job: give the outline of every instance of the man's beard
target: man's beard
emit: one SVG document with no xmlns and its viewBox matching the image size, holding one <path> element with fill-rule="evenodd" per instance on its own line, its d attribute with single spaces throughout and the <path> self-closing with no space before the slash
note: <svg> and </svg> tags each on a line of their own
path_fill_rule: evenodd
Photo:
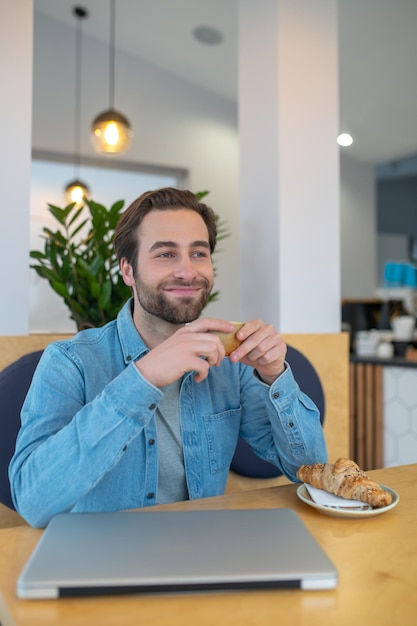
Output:
<svg viewBox="0 0 417 626">
<path fill-rule="evenodd" d="M 155 288 L 148 286 L 136 274 L 135 279 L 135 284 L 138 301 L 142 308 L 148 313 L 167 322 L 174 324 L 182 324 L 190 322 L 198 318 L 208 301 L 212 287 L 207 279 L 201 278 L 190 283 L 177 282 L 171 283 L 161 283 Z M 168 299 L 164 291 L 164 287 L 183 287 L 188 286 L 200 288 L 199 298 L 192 298 L 183 297 L 176 301 Z"/>
</svg>

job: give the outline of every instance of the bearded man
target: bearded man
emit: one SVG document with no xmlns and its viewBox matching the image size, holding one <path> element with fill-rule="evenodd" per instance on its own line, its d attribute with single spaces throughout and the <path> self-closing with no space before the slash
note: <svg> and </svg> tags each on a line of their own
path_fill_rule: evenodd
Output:
<svg viewBox="0 0 417 626">
<path fill-rule="evenodd" d="M 54 515 L 65 511 L 116 511 L 223 494 L 238 438 L 242 437 L 258 456 L 276 465 L 292 482 L 300 466 L 327 461 L 327 453 L 318 410 L 310 398 L 301 391 L 286 360 L 286 346 L 276 328 L 258 319 L 246 321 L 236 333 L 240 345 L 227 356 L 218 333 L 231 333 L 235 327 L 226 320 L 201 316 L 214 284 L 212 258 L 217 234 L 215 213 L 188 190 L 165 188 L 143 194 L 124 211 L 115 232 L 115 248 L 123 280 L 132 290 L 132 297 L 122 308 L 117 319 L 100 328 L 81 331 L 71 339 L 52 343 L 43 353 L 22 410 L 22 424 L 9 472 L 13 500 L 17 510 L 32 526 L 44 527 Z"/>
</svg>

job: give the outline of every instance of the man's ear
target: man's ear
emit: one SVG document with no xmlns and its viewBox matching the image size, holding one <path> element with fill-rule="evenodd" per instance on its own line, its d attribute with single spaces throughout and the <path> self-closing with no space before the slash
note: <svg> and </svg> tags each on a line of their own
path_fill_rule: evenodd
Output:
<svg viewBox="0 0 417 626">
<path fill-rule="evenodd" d="M 125 258 L 122 258 L 121 263 L 120 261 L 120 266 L 122 277 L 123 280 L 126 285 L 131 287 L 134 286 L 135 282 L 133 274 L 133 269 L 131 265 L 129 264 Z"/>
</svg>

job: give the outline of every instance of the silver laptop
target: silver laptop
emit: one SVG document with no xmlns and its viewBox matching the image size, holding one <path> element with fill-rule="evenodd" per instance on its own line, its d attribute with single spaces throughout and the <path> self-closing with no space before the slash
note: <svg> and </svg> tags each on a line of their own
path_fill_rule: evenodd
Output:
<svg viewBox="0 0 417 626">
<path fill-rule="evenodd" d="M 85 595 L 124 593 L 178 592 L 276 588 L 329 589 L 337 586 L 337 570 L 296 513 L 289 509 L 169 511 L 147 511 L 96 513 L 67 513 L 58 515 L 51 520 L 17 581 L 17 595 L 21 598 L 52 598 Z"/>
</svg>

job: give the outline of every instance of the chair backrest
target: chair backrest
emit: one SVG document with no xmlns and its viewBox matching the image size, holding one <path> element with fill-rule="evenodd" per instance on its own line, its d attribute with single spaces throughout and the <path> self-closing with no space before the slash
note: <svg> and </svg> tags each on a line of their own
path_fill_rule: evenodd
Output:
<svg viewBox="0 0 417 626">
<path fill-rule="evenodd" d="M 0 372 L 0 427 L 1 431 L 0 444 L 0 502 L 11 508 L 14 508 L 11 496 L 8 475 L 8 466 L 15 450 L 15 444 L 20 425 L 20 412 L 38 362 L 43 351 L 39 350 L 23 356 Z"/>
<path fill-rule="evenodd" d="M 340 457 L 348 457 L 350 453 L 349 406 L 349 333 L 330 333 L 328 334 L 284 334 L 283 338 L 288 347 L 288 360 L 292 367 L 301 389 L 310 396 L 319 408 L 329 455 L 329 460 L 333 462 Z M 232 463 L 228 486 L 228 491 L 244 490 L 280 484 L 287 479 L 279 474 L 273 466 L 257 458 L 247 445 L 239 442 L 235 457 Z M 248 449 L 250 454 L 246 455 Z"/>
<path fill-rule="evenodd" d="M 287 360 L 302 391 L 308 395 L 315 403 L 319 410 L 322 424 L 324 423 L 325 415 L 325 403 L 324 392 L 318 375 L 312 364 L 303 354 L 288 344 L 287 349 Z M 243 439 L 239 438 L 238 442 L 231 465 L 231 470 L 242 476 L 246 476 L 256 478 L 273 478 L 281 475 L 281 472 L 273 465 L 257 456 Z"/>
<path fill-rule="evenodd" d="M 31 382 L 34 371 L 43 349 L 50 343 L 71 336 L 69 335 L 45 334 L 0 336 L 0 502 L 13 509 L 8 478 L 8 466 L 14 452 L 16 438 L 20 425 L 20 410 Z"/>
</svg>

